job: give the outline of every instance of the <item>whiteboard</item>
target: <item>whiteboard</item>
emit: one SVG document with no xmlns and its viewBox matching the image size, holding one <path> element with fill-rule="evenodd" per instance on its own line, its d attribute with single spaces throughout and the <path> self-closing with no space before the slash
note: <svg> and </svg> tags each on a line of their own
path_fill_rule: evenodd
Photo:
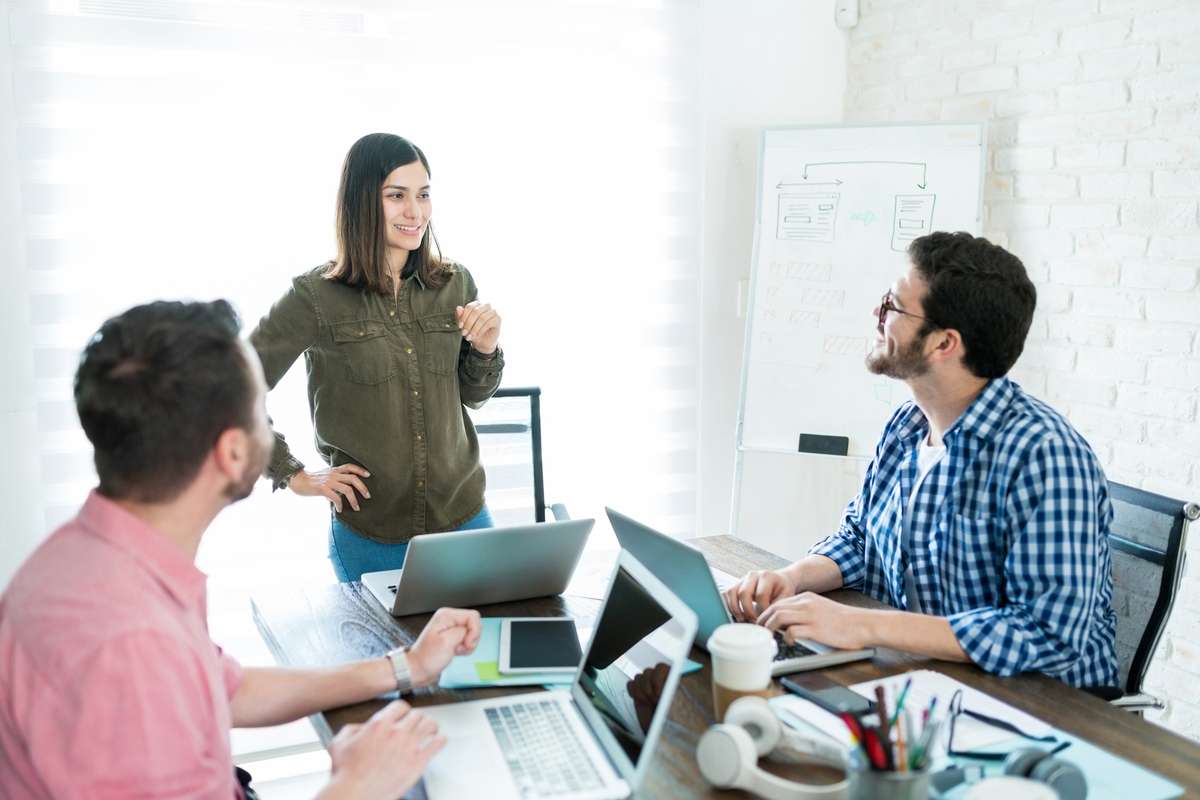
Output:
<svg viewBox="0 0 1200 800">
<path fill-rule="evenodd" d="M 765 130 L 761 139 L 756 220 L 738 422 L 733 527 L 742 536 L 747 518 L 761 525 L 781 503 L 745 480 L 750 453 L 794 454 L 795 460 L 769 459 L 776 491 L 790 481 L 799 495 L 821 484 L 820 517 L 842 507 L 856 489 L 851 476 L 862 471 L 889 416 L 910 396 L 904 383 L 867 372 L 863 361 L 876 336 L 872 311 L 898 275 L 908 270 L 907 246 L 913 239 L 936 230 L 980 232 L 986 133 L 983 123 L 813 126 Z M 848 456 L 861 462 L 857 470 L 834 466 L 835 456 L 798 456 L 800 434 L 849 437 Z M 846 475 L 844 495 L 829 497 L 832 488 L 822 470 Z M 750 472 L 765 471 L 751 463 Z"/>
</svg>

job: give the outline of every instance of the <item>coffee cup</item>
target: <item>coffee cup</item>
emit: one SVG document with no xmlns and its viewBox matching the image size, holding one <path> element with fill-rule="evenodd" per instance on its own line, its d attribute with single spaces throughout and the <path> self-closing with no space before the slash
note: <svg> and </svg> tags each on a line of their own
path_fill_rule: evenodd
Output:
<svg viewBox="0 0 1200 800">
<path fill-rule="evenodd" d="M 718 627 L 708 640 L 707 648 L 711 656 L 713 676 L 713 700 L 716 719 L 721 722 L 729 705 L 739 697 L 753 695 L 767 698 L 771 693 L 771 667 L 777 651 L 777 644 L 771 631 L 761 626 L 745 623 L 728 623 Z"/>
</svg>

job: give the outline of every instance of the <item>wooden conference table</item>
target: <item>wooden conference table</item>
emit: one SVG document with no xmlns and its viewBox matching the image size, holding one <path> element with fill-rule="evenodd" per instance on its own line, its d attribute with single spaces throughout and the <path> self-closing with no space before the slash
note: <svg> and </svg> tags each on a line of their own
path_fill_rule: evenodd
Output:
<svg viewBox="0 0 1200 800">
<path fill-rule="evenodd" d="M 999 679 L 971 666 L 916 657 L 881 649 L 874 659 L 826 669 L 816 673 L 845 686 L 914 669 L 931 669 L 944 673 L 1184 786 L 1187 796 L 1200 796 L 1200 745 L 1052 679 L 1035 675 Z M 252 603 L 255 621 L 278 663 L 289 666 L 323 666 L 377 656 L 400 644 L 412 644 L 430 615 L 392 618 L 358 582 L 257 595 Z M 694 648 L 690 658 L 703 664 L 703 669 L 682 678 L 640 797 L 728 797 L 745 795 L 713 790 L 702 780 L 695 763 L 695 749 L 700 736 L 714 721 L 709 660 L 705 652 Z M 786 561 L 733 536 L 715 536 L 691 540 L 717 569 L 739 576 L 752 569 L 777 568 Z M 485 606 L 484 616 L 574 616 L 591 625 L 599 608 L 598 599 L 567 595 Z M 326 746 L 343 724 L 366 720 L 385 701 L 372 701 L 325 712 L 310 718 Z M 518 689 L 441 690 L 435 687 L 421 690 L 406 699 L 416 706 L 475 699 L 522 691 Z M 812 767 L 787 767 L 771 770 L 792 777 L 822 782 L 835 778 L 837 773 Z M 842 603 L 876 608 L 879 604 L 858 592 L 841 590 L 830 595 Z M 579 569 L 591 568 L 596 574 L 608 575 L 605 563 L 595 563 L 600 556 L 586 553 Z M 796 676 L 802 683 L 806 672 Z"/>
</svg>

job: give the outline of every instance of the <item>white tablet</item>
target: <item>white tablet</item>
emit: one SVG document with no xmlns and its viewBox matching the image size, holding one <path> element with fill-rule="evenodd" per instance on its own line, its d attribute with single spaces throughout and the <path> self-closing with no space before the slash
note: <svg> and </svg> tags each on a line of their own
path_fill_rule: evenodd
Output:
<svg viewBox="0 0 1200 800">
<path fill-rule="evenodd" d="M 534 618 L 506 618 L 501 621 L 499 667 L 499 672 L 503 674 L 554 672 L 574 672 L 580 664 L 582 653 L 575 621 L 570 618 Z"/>
</svg>

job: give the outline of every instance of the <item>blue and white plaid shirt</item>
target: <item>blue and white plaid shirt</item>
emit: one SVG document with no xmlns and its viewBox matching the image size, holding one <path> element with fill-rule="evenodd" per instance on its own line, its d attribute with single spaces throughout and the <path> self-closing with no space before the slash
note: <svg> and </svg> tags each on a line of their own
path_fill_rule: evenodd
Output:
<svg viewBox="0 0 1200 800">
<path fill-rule="evenodd" d="M 994 379 L 943 436 L 946 454 L 921 484 L 911 514 L 913 553 L 903 552 L 901 529 L 903 513 L 917 475 L 917 450 L 929 432 L 925 416 L 912 402 L 904 404 L 886 425 L 858 496 L 848 504 L 839 530 L 810 549 L 837 562 L 845 587 L 858 589 L 897 608 L 906 609 L 905 574 L 910 564 L 923 612 L 946 617 L 966 654 L 983 669 L 1001 676 L 1036 670 L 1076 686 L 1118 685 L 1108 532 L 1112 517 L 1106 479 L 1092 449 L 1061 415 L 1023 392 L 1013 381 Z"/>
</svg>

